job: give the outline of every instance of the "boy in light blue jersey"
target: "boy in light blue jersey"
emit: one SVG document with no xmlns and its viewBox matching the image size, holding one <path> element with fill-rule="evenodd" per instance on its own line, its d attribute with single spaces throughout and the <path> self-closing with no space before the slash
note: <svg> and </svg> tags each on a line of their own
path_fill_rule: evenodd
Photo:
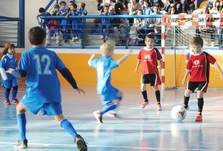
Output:
<svg viewBox="0 0 223 151">
<path fill-rule="evenodd" d="M 66 67 L 56 53 L 45 48 L 44 46 L 46 39 L 46 32 L 40 27 L 32 27 L 29 32 L 29 40 L 32 45 L 32 48 L 23 52 L 21 56 L 18 67 L 18 71 L 10 71 L 14 74 L 18 74 L 23 77 L 26 77 L 26 91 L 20 103 L 16 106 L 18 127 L 19 129 L 20 142 L 18 144 L 18 148 L 28 148 L 26 134 L 26 119 L 25 114 L 26 108 L 33 113 L 36 114 L 41 112 L 42 114 L 50 116 L 54 116 L 54 119 L 59 123 L 61 127 L 73 137 L 75 143 L 77 143 L 77 146 L 80 151 L 87 151 L 87 146 L 83 138 L 79 135 L 77 133 L 70 122 L 66 119 L 64 117 L 62 113 L 61 99 L 60 84 L 56 71 L 57 69 L 63 76 L 71 85 L 78 93 L 84 93 L 84 90 L 83 90 L 77 86 L 76 82 L 71 73 Z"/>
<path fill-rule="evenodd" d="M 118 105 L 122 98 L 122 94 L 119 90 L 112 86 L 110 82 L 111 80 L 111 73 L 113 69 L 117 67 L 126 60 L 131 53 L 131 51 L 127 52 L 129 53 L 123 56 L 123 57 L 116 61 L 112 58 L 114 51 L 114 46 L 109 43 L 105 43 L 100 46 L 100 50 L 103 56 L 96 58 L 95 57 L 94 53 L 90 58 L 88 62 L 89 66 L 96 68 L 97 74 L 97 92 L 100 96 L 102 102 L 105 106 L 99 111 L 95 111 L 94 114 L 95 117 L 99 123 L 103 123 L 102 117 L 104 114 L 117 108 Z M 118 102 L 113 102 L 116 101 Z"/>
</svg>

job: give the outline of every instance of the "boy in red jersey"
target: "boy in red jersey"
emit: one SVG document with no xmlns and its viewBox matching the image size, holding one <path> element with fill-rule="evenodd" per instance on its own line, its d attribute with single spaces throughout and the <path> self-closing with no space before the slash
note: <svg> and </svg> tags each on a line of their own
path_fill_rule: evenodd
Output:
<svg viewBox="0 0 223 151">
<path fill-rule="evenodd" d="M 187 63 L 185 76 L 184 77 L 182 82 L 185 83 L 188 76 L 190 75 L 188 84 L 184 94 L 184 106 L 187 110 L 188 108 L 188 104 L 191 92 L 192 93 L 196 88 L 197 90 L 198 110 L 198 112 L 195 119 L 196 122 L 202 122 L 202 112 L 204 103 L 203 94 L 207 91 L 209 80 L 209 76 L 210 64 L 213 64 L 219 71 L 222 77 L 223 77 L 223 71 L 219 64 L 217 62 L 215 58 L 206 52 L 202 51 L 203 43 L 203 39 L 199 36 L 195 36 L 197 37 L 193 37 L 190 43 L 190 48 L 193 54 L 190 57 Z"/>
<path fill-rule="evenodd" d="M 153 34 L 150 33 L 146 35 L 145 40 L 146 47 L 142 48 L 141 49 L 138 55 L 138 61 L 135 70 L 136 73 L 141 62 L 142 64 L 142 69 L 141 88 L 141 92 L 144 99 L 143 103 L 142 103 L 141 107 L 144 108 L 148 105 L 149 101 L 147 95 L 146 84 L 150 84 L 154 88 L 157 101 L 157 110 L 160 111 L 162 110 L 160 102 L 160 91 L 158 87 L 161 83 L 157 66 L 157 62 L 159 59 L 161 65 L 162 63 L 162 57 L 159 51 L 155 48 L 154 47 L 154 38 Z"/>
</svg>

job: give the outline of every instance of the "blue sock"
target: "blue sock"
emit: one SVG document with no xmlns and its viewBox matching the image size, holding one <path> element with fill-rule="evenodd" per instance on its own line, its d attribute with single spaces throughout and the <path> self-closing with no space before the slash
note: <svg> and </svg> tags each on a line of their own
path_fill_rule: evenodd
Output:
<svg viewBox="0 0 223 151">
<path fill-rule="evenodd" d="M 16 87 L 13 87 L 12 92 L 12 98 L 13 100 L 16 99 L 18 88 L 18 86 L 14 86 Z"/>
<path fill-rule="evenodd" d="M 66 119 L 65 119 L 61 121 L 60 126 L 74 138 L 76 138 L 77 134 L 76 130 L 75 130 L 70 122 Z"/>
<path fill-rule="evenodd" d="M 17 114 L 17 120 L 19 132 L 19 136 L 21 141 L 22 141 L 26 139 L 26 118 L 25 114 Z"/>
<path fill-rule="evenodd" d="M 9 100 L 7 99 L 9 99 L 10 91 L 12 89 L 8 88 L 5 88 L 4 95 L 5 95 L 5 99 Z"/>
<path fill-rule="evenodd" d="M 109 104 L 106 104 L 104 108 L 100 110 L 100 114 L 102 115 L 111 110 L 113 110 L 117 108 L 117 105 L 116 105 L 112 103 L 107 103 Z"/>
</svg>

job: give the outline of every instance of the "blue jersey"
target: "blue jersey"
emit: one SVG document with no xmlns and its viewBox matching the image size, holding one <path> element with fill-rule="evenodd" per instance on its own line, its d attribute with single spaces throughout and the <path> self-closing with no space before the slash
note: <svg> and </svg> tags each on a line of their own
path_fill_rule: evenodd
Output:
<svg viewBox="0 0 223 151">
<path fill-rule="evenodd" d="M 22 101 L 27 102 L 32 102 L 39 101 L 43 103 L 57 103 L 61 102 L 60 82 L 59 81 L 56 70 L 60 70 L 66 67 L 65 66 L 64 64 L 57 55 L 56 53 L 45 48 L 37 47 L 39 48 L 33 48 L 29 50 L 27 50 L 23 52 L 18 66 L 19 70 L 24 70 L 26 73 L 26 93 L 22 100 Z"/>
<path fill-rule="evenodd" d="M 97 72 L 97 93 L 102 95 L 110 92 L 108 91 L 112 89 L 114 89 L 113 88 L 110 82 L 111 80 L 111 75 L 112 69 L 113 69 L 119 66 L 118 65 L 117 62 L 110 57 L 106 56 L 103 56 L 99 58 L 96 58 L 88 62 L 90 66 L 96 68 Z"/>
<path fill-rule="evenodd" d="M 0 65 L 0 68 L 4 68 L 6 72 L 9 68 L 16 69 L 17 65 L 17 61 L 15 56 L 13 55 L 7 54 L 3 56 L 2 57 Z M 9 78 L 14 78 L 14 76 L 8 73 L 6 73 L 8 78 L 11 79 Z"/>
</svg>

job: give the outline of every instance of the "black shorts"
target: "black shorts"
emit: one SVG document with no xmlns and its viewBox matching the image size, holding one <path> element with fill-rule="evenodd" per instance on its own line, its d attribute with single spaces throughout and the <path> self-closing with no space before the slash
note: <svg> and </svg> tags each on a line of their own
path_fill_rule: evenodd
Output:
<svg viewBox="0 0 223 151">
<path fill-rule="evenodd" d="M 196 88 L 199 92 L 200 91 L 206 92 L 207 91 L 208 83 L 209 82 L 189 82 L 187 86 L 187 88 L 193 92 L 195 91 Z"/>
<path fill-rule="evenodd" d="M 146 74 L 142 75 L 142 83 L 145 84 L 150 84 L 152 86 L 156 85 L 157 81 L 157 75 L 155 74 Z"/>
</svg>

